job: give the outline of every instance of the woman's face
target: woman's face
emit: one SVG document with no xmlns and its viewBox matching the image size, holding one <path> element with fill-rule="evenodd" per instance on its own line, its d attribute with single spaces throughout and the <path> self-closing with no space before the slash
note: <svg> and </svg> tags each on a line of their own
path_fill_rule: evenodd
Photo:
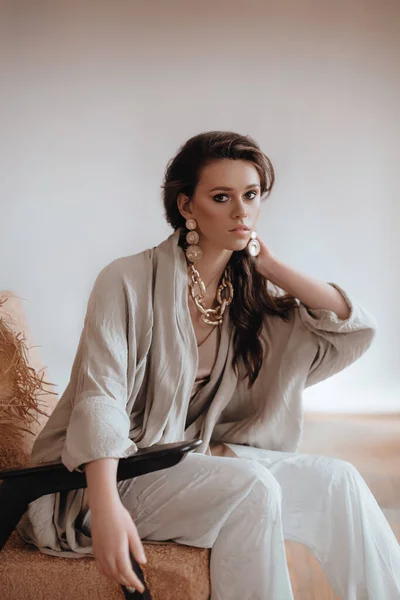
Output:
<svg viewBox="0 0 400 600">
<path fill-rule="evenodd" d="M 199 246 L 204 243 L 216 248 L 234 251 L 243 250 L 246 246 L 250 238 L 251 232 L 255 229 L 260 210 L 261 193 L 260 188 L 260 180 L 257 170 L 251 162 L 243 160 L 219 159 L 203 168 L 196 190 L 190 201 L 184 195 L 179 202 L 180 213 L 186 218 L 195 218 L 198 225 L 196 230 L 200 236 Z"/>
</svg>

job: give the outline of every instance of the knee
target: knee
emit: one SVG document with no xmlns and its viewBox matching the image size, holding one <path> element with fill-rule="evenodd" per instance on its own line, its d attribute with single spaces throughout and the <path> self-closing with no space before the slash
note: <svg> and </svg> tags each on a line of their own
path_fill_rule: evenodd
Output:
<svg viewBox="0 0 400 600">
<path fill-rule="evenodd" d="M 239 463 L 243 463 L 241 468 L 245 469 L 246 475 L 248 479 L 249 491 L 249 501 L 253 510 L 259 508 L 263 515 L 266 512 L 274 514 L 281 509 L 282 499 L 282 490 L 280 485 L 274 476 L 264 467 L 255 461 L 235 459 Z"/>
<path fill-rule="evenodd" d="M 357 480 L 362 479 L 362 477 L 358 470 L 353 464 L 346 460 L 340 459 L 333 459 L 333 470 L 336 477 L 341 480 L 346 479 Z"/>
<path fill-rule="evenodd" d="M 324 477 L 328 479 L 330 483 L 342 485 L 347 482 L 352 481 L 358 481 L 362 478 L 356 467 L 351 463 L 349 461 L 337 458 L 325 457 L 319 457 L 318 463 L 319 467 L 322 472 Z"/>
</svg>

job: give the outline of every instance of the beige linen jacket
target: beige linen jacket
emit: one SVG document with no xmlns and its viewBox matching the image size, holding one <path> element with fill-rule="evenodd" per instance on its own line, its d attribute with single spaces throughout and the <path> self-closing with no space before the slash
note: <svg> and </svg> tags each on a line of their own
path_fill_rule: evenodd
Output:
<svg viewBox="0 0 400 600">
<path fill-rule="evenodd" d="M 216 363 L 212 371 L 210 381 L 200 392 L 199 402 L 204 402 L 206 408 L 189 428 L 185 427 L 191 393 L 197 371 L 198 351 L 188 306 L 187 268 L 184 253 L 178 245 L 179 230 L 158 246 L 138 254 L 114 260 L 101 271 L 93 286 L 69 383 L 47 423 L 35 442 L 32 454 L 32 463 L 62 461 L 70 471 L 83 468 L 85 463 L 105 457 L 127 457 L 141 448 L 157 444 L 199 438 L 203 441 L 197 452 L 210 454 L 209 441 L 229 442 L 282 451 L 297 451 L 300 442 L 303 425 L 302 393 L 304 389 L 337 373 L 358 359 L 369 348 L 375 332 L 375 320 L 337 285 L 333 284 L 343 296 L 352 311 L 345 321 L 329 310 L 310 310 L 300 302 L 292 311 L 290 322 L 285 322 L 277 316 L 267 316 L 262 333 L 265 356 L 259 376 L 251 389 L 237 377 L 232 367 L 234 329 L 227 313 L 224 320 Z M 22 537 L 47 553 L 75 557 L 92 552 L 90 539 L 74 526 L 82 507 L 83 489 L 66 493 L 49 495 L 33 502 L 17 528 Z"/>
</svg>

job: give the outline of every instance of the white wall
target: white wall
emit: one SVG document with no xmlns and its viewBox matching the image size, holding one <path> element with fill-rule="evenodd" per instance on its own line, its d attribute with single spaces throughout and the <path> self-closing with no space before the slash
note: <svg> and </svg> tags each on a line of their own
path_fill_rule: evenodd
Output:
<svg viewBox="0 0 400 600">
<path fill-rule="evenodd" d="M 98 271 L 109 261 L 159 243 L 171 231 L 163 220 L 160 187 L 166 162 L 188 137 L 208 129 L 230 129 L 253 135 L 273 161 L 277 172 L 277 185 L 262 213 L 259 231 L 277 255 L 299 269 L 324 280 L 337 282 L 359 299 L 379 320 L 379 333 L 371 350 L 351 368 L 306 392 L 306 408 L 334 411 L 387 411 L 400 409 L 399 244 L 399 85 L 400 3 L 387 1 L 204 1 L 33 1 L 2 3 L 1 67 L 3 80 L 0 145 L 2 174 L 1 181 L 0 289 L 11 289 L 24 298 L 36 343 L 40 345 L 51 376 L 62 392 L 68 380 L 90 288 Z"/>
</svg>

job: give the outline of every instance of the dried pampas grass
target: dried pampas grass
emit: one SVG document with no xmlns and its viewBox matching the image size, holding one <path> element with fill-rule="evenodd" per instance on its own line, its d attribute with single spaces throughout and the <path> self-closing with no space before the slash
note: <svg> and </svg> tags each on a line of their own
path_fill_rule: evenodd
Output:
<svg viewBox="0 0 400 600">
<path fill-rule="evenodd" d="M 47 404 L 41 400 L 41 396 L 50 394 L 58 395 L 46 388 L 55 384 L 44 381 L 44 368 L 38 372 L 29 366 L 28 357 L 29 348 L 26 344 L 26 339 L 22 333 L 15 333 L 3 315 L 0 319 L 0 450 L 12 451 L 20 449 L 21 439 L 25 433 L 33 434 L 29 427 L 34 422 L 38 423 L 38 415 L 49 416 L 42 408 Z M 8 298 L 0 298 L 0 307 L 6 302 Z"/>
</svg>

